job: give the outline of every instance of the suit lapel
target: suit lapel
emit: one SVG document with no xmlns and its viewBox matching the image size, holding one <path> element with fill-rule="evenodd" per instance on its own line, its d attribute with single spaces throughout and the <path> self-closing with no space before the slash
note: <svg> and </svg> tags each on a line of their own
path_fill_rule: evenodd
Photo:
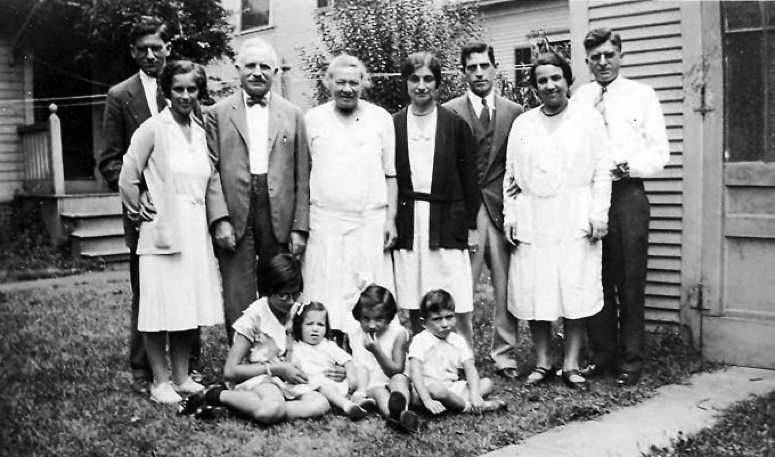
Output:
<svg viewBox="0 0 775 457">
<path fill-rule="evenodd" d="M 454 100 L 451 105 L 452 111 L 456 114 L 460 116 L 473 128 L 473 123 L 474 121 L 471 117 L 470 113 L 472 110 L 468 108 L 469 102 L 467 95 L 464 95 Z"/>
<path fill-rule="evenodd" d="M 249 151 L 249 143 L 248 136 L 246 132 L 247 126 L 245 107 L 242 97 L 242 93 L 241 91 L 232 96 L 229 118 L 242 138 L 246 147 L 245 150 Z"/>
<path fill-rule="evenodd" d="M 505 104 L 500 97 L 496 95 L 495 98 L 495 123 L 493 135 L 493 140 L 491 149 L 489 153 L 488 162 L 488 169 L 489 169 L 497 156 L 503 144 L 506 140 L 510 131 L 511 126 L 509 120 L 511 117 L 509 112 L 508 114 Z"/>
<path fill-rule="evenodd" d="M 136 74 L 132 79 L 127 90 L 127 95 L 126 106 L 132 117 L 138 126 L 151 117 L 151 115 L 140 78 L 139 74 Z"/>
<path fill-rule="evenodd" d="M 271 157 L 278 134 L 280 130 L 280 126 L 284 125 L 285 121 L 285 116 L 284 112 L 278 103 L 275 96 L 271 96 L 268 107 L 268 128 L 267 133 L 269 158 L 271 161 Z"/>
</svg>

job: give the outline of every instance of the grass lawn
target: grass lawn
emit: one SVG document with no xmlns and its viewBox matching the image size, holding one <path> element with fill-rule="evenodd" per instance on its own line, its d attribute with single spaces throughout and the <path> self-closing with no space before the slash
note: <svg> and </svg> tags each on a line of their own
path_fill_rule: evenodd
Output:
<svg viewBox="0 0 775 457">
<path fill-rule="evenodd" d="M 648 457 L 754 457 L 775 456 L 775 391 L 766 395 L 741 402 L 724 411 L 714 426 L 690 437 L 684 437 L 676 442 L 671 450 L 654 450 Z"/>
<path fill-rule="evenodd" d="M 0 456 L 17 456 L 215 456 L 219 455 L 306 456 L 473 456 L 514 443 L 563 423 L 591 418 L 637 402 L 651 395 L 659 385 L 679 382 L 702 368 L 700 359 L 693 349 L 674 334 L 649 336 L 649 356 L 643 381 L 637 387 L 619 388 L 612 379 L 594 380 L 590 392 L 580 393 L 569 390 L 557 382 L 547 387 L 530 389 L 495 376 L 495 395 L 508 403 L 508 411 L 479 416 L 465 415 L 434 417 L 422 416 L 424 423 L 419 434 L 409 436 L 395 432 L 375 416 L 355 424 L 335 413 L 315 421 L 302 421 L 266 428 L 230 414 L 207 421 L 176 417 L 175 408 L 159 406 L 131 392 L 127 361 L 127 345 L 130 298 L 128 280 L 4 293 L 0 297 Z M 493 376 L 493 365 L 488 359 L 491 300 L 480 284 L 475 322 L 477 363 L 483 376 Z M 204 374 L 208 382 L 219 380 L 227 349 L 223 326 L 203 331 Z M 527 330 L 522 332 L 517 358 L 523 371 L 532 366 L 533 358 Z"/>
</svg>

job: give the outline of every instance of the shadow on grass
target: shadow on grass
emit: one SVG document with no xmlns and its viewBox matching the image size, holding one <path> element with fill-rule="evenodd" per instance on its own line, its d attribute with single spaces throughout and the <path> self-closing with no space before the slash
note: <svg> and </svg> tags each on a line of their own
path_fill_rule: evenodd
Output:
<svg viewBox="0 0 775 457">
<path fill-rule="evenodd" d="M 545 387 L 529 389 L 495 376 L 495 396 L 508 402 L 508 411 L 478 416 L 468 415 L 424 416 L 420 434 L 408 436 L 396 432 L 375 416 L 355 424 L 335 413 L 316 421 L 302 421 L 266 428 L 230 414 L 208 421 L 176 417 L 174 408 L 159 406 L 130 391 L 127 358 L 130 297 L 128 280 L 55 287 L 0 294 L 0 355 L 4 366 L 0 373 L 0 455 L 117 456 L 173 455 L 186 456 L 248 455 L 285 456 L 473 456 L 508 445 L 556 426 L 605 414 L 613 409 L 634 404 L 653 394 L 659 385 L 684 381 L 688 375 L 702 369 L 700 358 L 690 345 L 675 334 L 649 335 L 649 356 L 643 381 L 635 387 L 619 388 L 611 379 L 593 380 L 590 393 L 570 391 L 558 382 Z M 483 376 L 493 376 L 494 367 L 488 359 L 490 327 L 491 299 L 479 284 L 475 316 L 477 364 Z M 203 330 L 203 372 L 208 383 L 219 380 L 227 349 L 224 328 L 220 326 Z M 526 326 L 522 331 L 516 357 L 523 371 L 529 370 L 534 362 Z"/>
</svg>

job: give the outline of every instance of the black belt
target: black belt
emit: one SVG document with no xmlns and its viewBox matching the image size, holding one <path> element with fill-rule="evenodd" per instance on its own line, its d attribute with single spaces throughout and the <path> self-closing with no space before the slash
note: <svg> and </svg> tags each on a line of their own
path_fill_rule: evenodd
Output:
<svg viewBox="0 0 775 457">
<path fill-rule="evenodd" d="M 399 189 L 399 195 L 405 198 L 415 200 L 425 201 L 433 203 L 451 203 L 461 201 L 463 200 L 462 196 L 443 196 L 426 193 L 411 191 L 412 190 Z"/>
</svg>

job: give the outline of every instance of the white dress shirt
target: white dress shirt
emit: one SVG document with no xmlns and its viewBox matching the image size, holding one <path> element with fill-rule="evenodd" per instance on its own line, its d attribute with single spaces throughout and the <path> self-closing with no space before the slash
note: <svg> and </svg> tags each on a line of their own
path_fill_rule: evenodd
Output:
<svg viewBox="0 0 775 457">
<path fill-rule="evenodd" d="M 144 92 L 151 116 L 155 116 L 159 112 L 157 102 L 157 93 L 158 87 L 156 79 L 148 75 L 141 70 L 139 73 Z"/>
<path fill-rule="evenodd" d="M 467 90 L 467 95 L 478 118 L 481 116 L 481 112 L 483 108 L 482 98 L 475 94 L 471 90 Z M 492 120 L 495 108 L 494 97 L 494 90 L 491 90 L 488 95 L 484 98 L 490 111 L 490 118 Z"/>
<path fill-rule="evenodd" d="M 603 116 L 606 123 L 611 144 L 612 156 L 615 163 L 629 163 L 630 177 L 639 178 L 650 177 L 662 170 L 669 160 L 670 154 L 664 119 L 659 100 L 654 90 L 648 86 L 620 76 L 607 85 L 603 98 L 604 112 Z M 593 107 L 597 104 L 603 90 L 601 85 L 595 81 L 582 86 L 572 97 L 572 101 L 586 104 Z"/>
<path fill-rule="evenodd" d="M 267 106 L 261 106 L 258 102 L 249 107 L 246 100 L 251 97 L 243 91 L 243 97 L 245 105 L 247 129 L 249 156 L 250 170 L 251 174 L 266 174 L 268 171 L 268 157 L 269 153 L 268 136 L 268 116 L 270 93 L 266 93 Z"/>
</svg>

